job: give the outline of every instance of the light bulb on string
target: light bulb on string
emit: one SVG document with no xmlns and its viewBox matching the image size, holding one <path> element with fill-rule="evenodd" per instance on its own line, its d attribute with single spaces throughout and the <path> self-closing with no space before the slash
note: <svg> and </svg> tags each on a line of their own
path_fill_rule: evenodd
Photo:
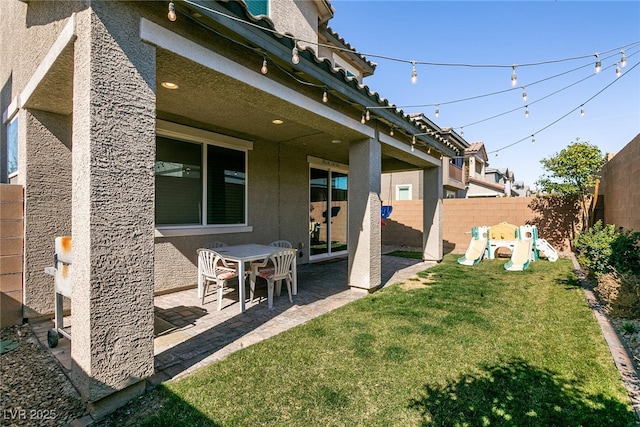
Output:
<svg viewBox="0 0 640 427">
<path fill-rule="evenodd" d="M 411 78 L 411 82 L 412 84 L 416 84 L 417 82 L 417 71 L 415 66 L 416 64 L 416 62 L 412 60 L 411 62 L 412 66 Z"/>
<path fill-rule="evenodd" d="M 365 115 L 366 122 L 367 121 L 371 120 L 370 119 L 370 112 L 367 108 Z"/>
<path fill-rule="evenodd" d="M 585 113 L 584 106 L 581 106 L 581 110 L 580 113 L 582 117 L 586 114 Z"/>
<path fill-rule="evenodd" d="M 495 158 L 498 158 L 498 152 L 495 153 Z"/>
<path fill-rule="evenodd" d="M 415 146 L 413 145 L 411 145 L 411 152 L 414 152 L 415 150 Z"/>
<path fill-rule="evenodd" d="M 627 59 L 625 55 L 625 51 L 624 50 L 620 52 L 621 54 L 620 65 L 621 67 L 625 67 L 627 63 Z"/>
<path fill-rule="evenodd" d="M 463 137 L 464 137 L 464 131 L 463 127 L 460 128 L 461 130 L 460 136 Z"/>
<path fill-rule="evenodd" d="M 515 87 L 517 83 L 516 67 L 515 63 L 512 67 L 513 71 L 511 77 L 511 84 L 514 88 Z"/>
<path fill-rule="evenodd" d="M 616 77 L 620 77 L 621 75 L 621 71 L 620 67 L 617 62 L 616 64 L 616 68 L 615 73 L 616 73 Z"/>
<path fill-rule="evenodd" d="M 263 61 L 262 66 L 260 70 L 263 75 L 266 75 L 268 72 L 267 62 L 266 55 L 263 59 Z"/>
<path fill-rule="evenodd" d="M 295 44 L 296 44 L 295 39 L 294 42 L 294 46 L 292 49 L 292 56 L 291 60 L 293 64 L 298 64 L 299 62 L 299 53 L 297 48 Z"/>
<path fill-rule="evenodd" d="M 395 127 L 391 126 L 389 133 L 390 136 L 394 136 L 394 128 Z"/>
<path fill-rule="evenodd" d="M 364 124 L 366 123 L 365 115 L 365 111 L 364 113 L 363 111 L 361 119 L 361 123 Z"/>
<path fill-rule="evenodd" d="M 167 16 L 170 21 L 172 22 L 176 21 L 177 17 L 174 3 L 171 1 L 170 0 L 168 7 L 168 12 Z"/>
<path fill-rule="evenodd" d="M 529 117 L 529 113 L 528 106 L 527 104 L 525 111 L 525 117 L 527 118 Z"/>
<path fill-rule="evenodd" d="M 523 91 L 522 96 L 523 102 L 526 102 L 527 98 L 527 94 L 526 91 L 525 86 L 522 87 Z"/>
<path fill-rule="evenodd" d="M 415 145 L 416 143 L 416 137 L 414 134 L 412 137 L 412 145 Z"/>
<path fill-rule="evenodd" d="M 601 62 L 599 58 L 599 54 L 597 53 L 595 54 L 596 58 L 595 69 L 595 73 L 599 73 L 601 70 Z"/>
<path fill-rule="evenodd" d="M 436 104 L 435 109 L 435 117 L 438 118 L 439 116 L 439 111 L 438 104 Z"/>
<path fill-rule="evenodd" d="M 535 138 L 533 134 L 532 137 L 531 141 L 532 145 L 535 145 Z"/>
<path fill-rule="evenodd" d="M 323 103 L 327 103 L 328 101 L 328 95 L 326 87 L 325 86 L 322 97 L 322 101 Z"/>
</svg>

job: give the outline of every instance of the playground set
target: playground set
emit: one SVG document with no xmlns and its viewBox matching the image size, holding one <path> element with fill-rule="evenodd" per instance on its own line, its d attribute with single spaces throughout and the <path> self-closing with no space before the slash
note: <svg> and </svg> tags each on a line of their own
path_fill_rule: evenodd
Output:
<svg viewBox="0 0 640 427">
<path fill-rule="evenodd" d="M 473 266 L 478 264 L 483 258 L 495 259 L 498 248 L 508 248 L 511 252 L 510 260 L 504 264 L 504 269 L 510 271 L 521 271 L 526 269 L 532 261 L 538 261 L 540 253 L 550 261 L 555 262 L 558 258 L 558 253 L 546 240 L 538 237 L 538 231 L 536 225 L 528 225 L 518 226 L 504 222 L 494 226 L 482 226 L 472 227 L 472 236 L 469 246 L 462 257 L 457 260 L 459 264 Z"/>
</svg>

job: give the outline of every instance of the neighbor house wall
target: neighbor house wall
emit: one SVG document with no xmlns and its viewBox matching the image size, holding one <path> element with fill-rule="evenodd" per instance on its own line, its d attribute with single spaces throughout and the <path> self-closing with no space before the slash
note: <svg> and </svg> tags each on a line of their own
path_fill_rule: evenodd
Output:
<svg viewBox="0 0 640 427">
<path fill-rule="evenodd" d="M 568 205 L 559 200 L 533 197 L 511 197 L 505 198 L 443 199 L 443 236 L 445 252 L 463 253 L 469 245 L 471 227 L 484 225 L 489 226 L 507 222 L 517 225 L 532 224 L 539 228 L 539 237 L 547 240 L 559 251 L 569 251 L 569 242 L 573 237 L 571 233 L 572 225 L 576 218 L 572 205 Z M 395 201 L 392 216 L 385 221 L 387 225 L 382 228 L 382 244 L 387 245 L 420 248 L 422 244 L 422 201 Z"/>
<path fill-rule="evenodd" d="M 609 161 L 603 169 L 602 191 L 604 195 L 604 222 L 629 230 L 640 231 L 640 188 L 639 184 L 640 168 L 640 133 Z"/>
</svg>

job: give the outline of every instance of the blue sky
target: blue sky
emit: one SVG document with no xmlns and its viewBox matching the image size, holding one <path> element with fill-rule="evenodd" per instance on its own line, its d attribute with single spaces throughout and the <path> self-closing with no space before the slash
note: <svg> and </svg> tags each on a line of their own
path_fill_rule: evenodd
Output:
<svg viewBox="0 0 640 427">
<path fill-rule="evenodd" d="M 554 155 L 578 138 L 596 145 L 605 153 L 617 153 L 640 132 L 640 42 L 640 1 L 395 1 L 331 0 L 336 14 L 329 22 L 329 26 L 377 66 L 375 74 L 364 81 L 371 91 L 376 92 L 407 113 L 421 112 L 441 127 L 452 127 L 470 143 L 482 141 L 489 153 L 489 167 L 507 167 L 515 173 L 515 179 L 533 187 L 543 172 L 540 160 Z M 542 65 L 516 67 L 517 85 L 511 89 L 512 64 L 537 63 L 584 56 L 588 57 Z M 506 65 L 506 68 L 465 67 L 423 65 L 419 62 L 481 65 L 486 64 Z M 627 61 L 620 78 L 615 77 L 615 63 L 621 60 L 620 48 L 633 44 L 625 49 Z M 418 83 L 410 84 L 411 60 L 417 61 Z M 597 52 L 602 63 L 602 72 L 594 73 Z M 451 102 L 471 97 L 480 98 L 462 102 Z M 439 117 L 435 118 L 435 104 L 439 104 Z M 527 94 L 527 102 L 522 99 L 523 85 Z M 502 91 L 506 92 L 491 96 L 480 96 Z M 584 117 L 579 113 L 584 104 Z M 529 116 L 524 116 L 528 104 Z"/>
</svg>

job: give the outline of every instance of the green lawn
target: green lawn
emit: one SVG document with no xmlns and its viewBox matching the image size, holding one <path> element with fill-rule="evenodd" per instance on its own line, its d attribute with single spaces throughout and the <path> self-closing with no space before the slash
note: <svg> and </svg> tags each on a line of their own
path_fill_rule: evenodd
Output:
<svg viewBox="0 0 640 427">
<path fill-rule="evenodd" d="M 329 426 L 636 426 L 629 400 L 599 328 L 586 302 L 569 260 L 535 262 L 524 272 L 504 272 L 504 260 L 483 261 L 475 267 L 457 265 L 456 256 L 447 255 L 442 263 L 420 274 L 424 280 L 413 280 L 391 286 L 298 327 L 243 350 L 184 379 L 163 385 L 136 403 L 138 415 L 146 419 L 129 418 L 136 425 L 180 425 L 263 426 L 268 425 Z"/>
</svg>

